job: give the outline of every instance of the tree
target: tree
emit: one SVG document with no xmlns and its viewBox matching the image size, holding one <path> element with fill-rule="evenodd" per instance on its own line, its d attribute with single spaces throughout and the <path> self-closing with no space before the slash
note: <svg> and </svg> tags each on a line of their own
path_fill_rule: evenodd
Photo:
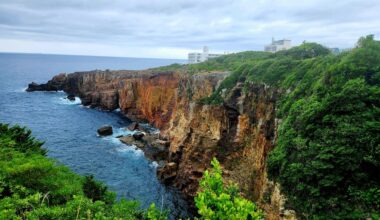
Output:
<svg viewBox="0 0 380 220">
<path fill-rule="evenodd" d="M 106 196 L 107 188 L 108 187 L 103 184 L 94 180 L 94 176 L 92 175 L 87 175 L 89 176 L 85 176 L 85 180 L 83 186 L 83 191 L 86 196 L 94 201 L 94 202 L 100 200 L 105 200 Z"/>
<path fill-rule="evenodd" d="M 225 220 L 244 219 L 263 219 L 262 211 L 258 210 L 254 203 L 240 196 L 236 185 L 231 184 L 226 187 L 224 185 L 222 175 L 222 171 L 219 163 L 215 157 L 211 163 L 213 167 L 211 171 L 205 171 L 204 175 L 200 183 L 200 191 L 195 198 L 195 202 L 198 209 L 198 213 L 201 215 L 201 219 L 207 219 L 211 220 L 216 219 Z"/>
</svg>

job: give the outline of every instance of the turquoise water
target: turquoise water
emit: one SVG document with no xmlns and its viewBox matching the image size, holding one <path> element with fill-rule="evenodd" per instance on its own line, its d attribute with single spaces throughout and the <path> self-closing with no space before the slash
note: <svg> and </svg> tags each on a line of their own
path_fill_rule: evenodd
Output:
<svg viewBox="0 0 380 220">
<path fill-rule="evenodd" d="M 48 156 L 66 165 L 79 174 L 93 174 L 97 179 L 106 183 L 110 189 L 116 192 L 119 197 L 140 200 L 142 207 L 146 207 L 154 201 L 158 207 L 163 207 L 171 210 L 172 217 L 187 216 L 187 205 L 179 194 L 161 184 L 156 177 L 156 164 L 145 159 L 143 152 L 131 146 L 123 145 L 115 136 L 128 133 L 123 128 L 131 122 L 117 112 L 106 112 L 88 108 L 80 105 L 80 100 L 71 103 L 65 99 L 66 94 L 62 92 L 38 92 L 28 93 L 24 91 L 28 83 L 34 81 L 40 83 L 45 82 L 58 73 L 100 69 L 125 69 L 136 70 L 176 63 L 184 63 L 183 60 L 126 58 L 50 55 L 26 54 L 14 54 L 0 53 L 0 122 L 4 123 L 17 124 L 30 128 L 38 139 L 45 141 L 44 147 L 48 149 Z M 113 136 L 102 138 L 97 136 L 96 129 L 105 124 L 111 124 L 115 131 Z"/>
</svg>

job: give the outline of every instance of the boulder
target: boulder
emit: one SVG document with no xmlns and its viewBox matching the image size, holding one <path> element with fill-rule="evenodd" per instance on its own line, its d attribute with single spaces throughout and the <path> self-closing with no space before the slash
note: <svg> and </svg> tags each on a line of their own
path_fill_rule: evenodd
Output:
<svg viewBox="0 0 380 220">
<path fill-rule="evenodd" d="M 71 94 L 69 94 L 66 98 L 71 101 L 75 101 L 75 95 Z"/>
<path fill-rule="evenodd" d="M 139 128 L 139 123 L 135 122 L 132 122 L 127 128 L 132 131 L 140 129 Z"/>
<path fill-rule="evenodd" d="M 140 132 L 137 132 L 133 134 L 133 138 L 136 140 L 143 140 L 141 139 L 145 136 L 144 133 Z"/>
<path fill-rule="evenodd" d="M 99 135 L 103 136 L 112 135 L 113 133 L 113 131 L 112 126 L 106 125 L 101 127 L 97 130 L 97 131 Z"/>
</svg>

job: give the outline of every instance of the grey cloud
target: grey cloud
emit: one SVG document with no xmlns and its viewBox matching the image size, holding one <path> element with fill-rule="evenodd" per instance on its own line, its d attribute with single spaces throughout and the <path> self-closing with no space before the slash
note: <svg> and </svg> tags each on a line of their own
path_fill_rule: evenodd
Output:
<svg viewBox="0 0 380 220">
<path fill-rule="evenodd" d="M 329 46 L 349 47 L 354 44 L 357 38 L 366 34 L 380 34 L 380 17 L 378 13 L 380 9 L 380 3 L 376 0 L 349 0 L 345 1 L 315 0 L 304 1 L 286 0 L 255 1 L 251 0 L 211 0 L 207 1 L 165 0 L 152 0 L 148 1 L 136 0 L 116 0 L 112 1 L 100 0 L 93 1 L 89 0 L 22 0 L 0 1 L 0 38 L 24 40 L 46 41 L 50 40 L 73 43 L 88 43 L 126 47 L 161 47 L 194 49 L 199 48 L 203 45 L 208 45 L 213 49 L 221 51 L 227 50 L 234 51 L 253 49 L 262 49 L 263 45 L 270 41 L 272 36 L 279 38 L 290 38 L 297 44 L 304 40 L 320 42 Z"/>
</svg>

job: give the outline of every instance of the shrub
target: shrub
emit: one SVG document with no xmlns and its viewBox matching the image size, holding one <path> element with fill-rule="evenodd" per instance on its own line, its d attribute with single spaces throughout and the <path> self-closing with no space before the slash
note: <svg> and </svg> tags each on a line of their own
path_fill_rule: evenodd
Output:
<svg viewBox="0 0 380 220">
<path fill-rule="evenodd" d="M 196 207 L 198 208 L 198 212 L 201 216 L 202 219 L 208 219 L 212 220 L 223 219 L 229 220 L 240 219 L 262 219 L 263 217 L 261 211 L 257 209 L 254 203 L 240 196 L 237 186 L 233 184 L 231 184 L 225 187 L 223 181 L 221 168 L 219 162 L 214 158 L 211 163 L 213 167 L 211 171 L 205 171 L 204 175 L 200 183 L 200 191 L 195 198 Z"/>
</svg>

